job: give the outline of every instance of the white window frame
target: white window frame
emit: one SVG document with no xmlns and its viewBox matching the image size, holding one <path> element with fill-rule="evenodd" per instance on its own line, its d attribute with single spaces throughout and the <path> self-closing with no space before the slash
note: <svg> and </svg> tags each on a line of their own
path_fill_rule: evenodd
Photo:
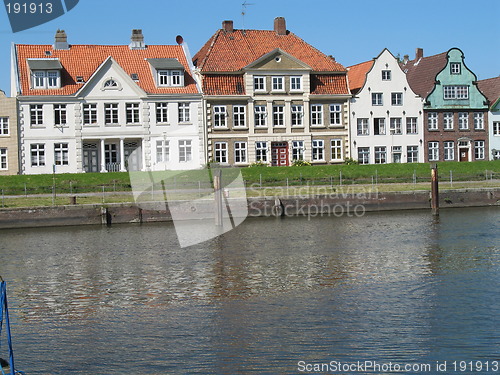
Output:
<svg viewBox="0 0 500 375">
<path fill-rule="evenodd" d="M 233 127 L 236 127 L 243 128 L 247 126 L 246 121 L 246 106 L 242 105 L 233 105 Z"/>
<path fill-rule="evenodd" d="M 375 164 L 386 164 L 387 162 L 387 147 L 385 146 L 375 146 L 374 149 L 374 153 L 375 161 L 374 159 Z"/>
<path fill-rule="evenodd" d="M 342 105 L 340 104 L 330 104 L 329 106 L 329 110 L 330 126 L 342 126 Z"/>
<path fill-rule="evenodd" d="M 126 106 L 126 123 L 129 124 L 139 124 L 140 122 L 140 104 L 138 103 L 126 103 L 125 108 Z"/>
<path fill-rule="evenodd" d="M 162 69 L 157 71 L 157 83 L 159 87 L 180 87 L 184 86 L 184 72 L 181 70 L 168 70 Z"/>
<path fill-rule="evenodd" d="M 95 103 L 87 103 L 83 104 L 83 125 L 96 125 L 98 121 L 98 117 L 97 104 Z"/>
<path fill-rule="evenodd" d="M 357 121 L 357 134 L 358 136 L 362 136 L 369 135 L 369 119 L 367 118 L 358 118 Z"/>
<path fill-rule="evenodd" d="M 254 126 L 257 128 L 262 128 L 267 127 L 267 107 L 264 105 L 255 105 L 254 108 Z"/>
<path fill-rule="evenodd" d="M 190 123 L 190 103 L 188 102 L 181 102 L 179 103 L 178 104 L 178 122 L 182 124 L 182 123 L 186 124 Z"/>
<path fill-rule="evenodd" d="M 407 117 L 406 120 L 406 133 L 409 134 L 418 134 L 418 118 L 416 117 Z"/>
<path fill-rule="evenodd" d="M 33 81 L 33 89 L 57 89 L 61 87 L 61 83 L 60 72 L 59 70 L 37 70 L 32 72 Z"/>
<path fill-rule="evenodd" d="M 118 103 L 106 103 L 104 104 L 105 114 L 105 125 L 117 125 L 119 122 L 119 107 Z"/>
<path fill-rule="evenodd" d="M 393 146 L 392 145 L 391 150 L 392 163 L 401 163 L 402 161 L 402 146 Z M 396 155 L 398 155 L 398 158 L 396 158 Z"/>
<path fill-rule="evenodd" d="M 291 126 L 294 127 L 302 127 L 303 125 L 303 116 L 304 114 L 303 109 L 303 105 L 297 104 L 292 104 L 291 107 Z"/>
<path fill-rule="evenodd" d="M 170 158 L 170 141 L 165 139 L 158 139 L 160 140 L 156 140 L 156 162 L 159 163 L 166 162 L 164 163 L 169 162 Z"/>
<path fill-rule="evenodd" d="M 493 135 L 496 136 L 500 136 L 500 121 L 494 121 L 493 124 Z"/>
<path fill-rule="evenodd" d="M 284 92 L 285 90 L 284 80 L 284 76 L 272 76 L 272 91 L 275 92 Z"/>
<path fill-rule="evenodd" d="M 57 165 L 61 166 L 65 166 L 69 165 L 69 144 L 67 143 L 55 143 L 54 146 L 54 164 Z"/>
<path fill-rule="evenodd" d="M 273 105 L 273 126 L 276 127 L 283 127 L 285 126 L 284 117 L 284 105 Z"/>
<path fill-rule="evenodd" d="M 41 104 L 34 104 L 30 105 L 30 126 L 35 127 L 39 126 L 43 126 L 44 123 L 43 118 L 43 105 Z"/>
<path fill-rule="evenodd" d="M 450 64 L 450 74 L 455 75 L 460 75 L 461 73 L 461 63 L 453 62 L 451 63 Z"/>
<path fill-rule="evenodd" d="M 382 81 L 390 81 L 391 79 L 391 70 L 382 70 Z"/>
<path fill-rule="evenodd" d="M 324 140 L 312 140 L 312 161 L 323 161 L 325 160 L 324 149 Z"/>
<path fill-rule="evenodd" d="M 445 141 L 443 142 L 444 154 L 444 161 L 454 161 L 455 159 L 455 146 L 454 141 Z"/>
<path fill-rule="evenodd" d="M 267 163 L 268 157 L 267 158 L 267 153 L 268 149 L 266 141 L 256 141 L 255 143 L 256 157 L 256 162 L 262 162 Z"/>
<path fill-rule="evenodd" d="M 443 113 L 443 129 L 446 130 L 453 130 L 454 126 L 454 113 L 452 112 L 447 112 Z"/>
<path fill-rule="evenodd" d="M 439 142 L 437 141 L 429 141 L 428 144 L 428 160 L 431 161 L 439 161 Z"/>
<path fill-rule="evenodd" d="M 54 115 L 54 125 L 57 126 L 66 126 L 67 124 L 67 111 L 66 104 L 55 104 L 53 105 Z"/>
<path fill-rule="evenodd" d="M 469 99 L 469 86 L 463 85 L 445 85 L 443 88 L 443 96 L 444 100 L 454 100 L 456 99 L 461 100 L 465 100 Z"/>
<path fill-rule="evenodd" d="M 331 160 L 334 161 L 338 161 L 343 160 L 343 149 L 342 145 L 343 145 L 342 139 L 331 139 L 330 143 L 331 145 Z"/>
<path fill-rule="evenodd" d="M 312 104 L 310 105 L 311 119 L 311 126 L 324 126 L 323 117 L 323 105 L 321 104 Z"/>
<path fill-rule="evenodd" d="M 427 115 L 427 122 L 428 130 L 438 130 L 438 113 L 436 112 L 428 112 Z"/>
<path fill-rule="evenodd" d="M 372 93 L 372 106 L 382 106 L 383 104 L 383 93 Z"/>
<path fill-rule="evenodd" d="M 217 105 L 212 107 L 213 109 L 213 124 L 214 128 L 227 128 L 227 110 L 226 106 L 222 105 Z"/>
<path fill-rule="evenodd" d="M 402 118 L 398 117 L 392 117 L 394 118 L 390 118 L 390 134 L 393 135 L 402 135 Z"/>
<path fill-rule="evenodd" d="M 190 140 L 179 140 L 178 142 L 179 154 L 179 161 L 180 163 L 193 161 L 192 160 L 192 141 Z"/>
<path fill-rule="evenodd" d="M 483 140 L 476 140 L 474 143 L 474 150 L 475 160 L 484 160 L 485 158 L 485 141 Z"/>
<path fill-rule="evenodd" d="M 473 114 L 474 120 L 474 129 L 477 130 L 484 130 L 484 113 L 482 112 L 474 112 L 474 116 Z"/>
<path fill-rule="evenodd" d="M 418 146 L 414 145 L 408 145 L 407 148 L 407 163 L 417 163 L 418 161 Z"/>
<path fill-rule="evenodd" d="M 402 106 L 403 104 L 403 93 L 399 92 L 395 92 L 391 93 L 391 102 L 392 106 Z"/>
<path fill-rule="evenodd" d="M 266 77 L 264 76 L 254 76 L 253 79 L 254 87 L 254 91 L 257 92 L 266 92 Z"/>
<path fill-rule="evenodd" d="M 235 143 L 234 141 L 234 160 L 235 164 L 243 164 L 247 163 L 247 142 L 240 141 L 236 141 Z"/>
<path fill-rule="evenodd" d="M 214 161 L 217 163 L 223 164 L 227 164 L 228 162 L 228 143 L 226 142 L 214 142 Z"/>
<path fill-rule="evenodd" d="M 45 166 L 45 144 L 38 143 L 34 143 L 30 145 L 30 151 L 31 165 L 32 167 L 36 167 Z"/>
<path fill-rule="evenodd" d="M 370 162 L 370 148 L 368 147 L 358 147 L 358 163 L 361 164 L 369 164 Z"/>
<path fill-rule="evenodd" d="M 469 128 L 469 113 L 467 112 L 459 112 L 458 115 L 458 129 L 461 130 L 468 130 Z"/>
<path fill-rule="evenodd" d="M 7 136 L 10 134 L 9 125 L 9 117 L 2 116 L 1 118 L 0 116 L 0 136 Z"/>
<path fill-rule="evenodd" d="M 156 122 L 158 124 L 168 124 L 169 120 L 168 109 L 168 103 L 166 102 L 157 102 L 156 104 L 155 102 Z"/>
<path fill-rule="evenodd" d="M 292 161 L 299 160 L 304 160 L 304 153 L 305 149 L 303 140 L 296 140 L 292 141 Z"/>
<path fill-rule="evenodd" d="M 374 131 L 374 135 L 385 135 L 386 133 L 386 129 L 385 118 L 382 117 L 378 117 L 373 119 Z M 377 123 L 378 125 L 378 130 L 377 127 Z"/>
<path fill-rule="evenodd" d="M 290 76 L 290 91 L 293 92 L 301 92 L 303 91 L 302 80 L 302 76 Z"/>
<path fill-rule="evenodd" d="M 0 148 L 0 170 L 8 170 L 8 150 L 9 149 L 1 147 L 3 148 Z"/>
</svg>

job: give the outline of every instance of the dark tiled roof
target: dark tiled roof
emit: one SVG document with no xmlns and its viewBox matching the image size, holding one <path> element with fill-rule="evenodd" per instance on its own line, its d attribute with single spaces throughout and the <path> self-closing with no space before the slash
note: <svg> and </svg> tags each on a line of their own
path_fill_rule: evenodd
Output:
<svg viewBox="0 0 500 375">
<path fill-rule="evenodd" d="M 492 78 L 478 81 L 478 86 L 480 90 L 487 98 L 491 107 L 500 97 L 500 77 L 496 77 Z"/>
<path fill-rule="evenodd" d="M 406 74 L 409 85 L 415 93 L 425 99 L 429 93 L 433 90 L 436 76 L 447 64 L 447 52 L 423 58 L 417 60 L 408 61 L 406 64 L 402 64 L 401 67 Z"/>
</svg>

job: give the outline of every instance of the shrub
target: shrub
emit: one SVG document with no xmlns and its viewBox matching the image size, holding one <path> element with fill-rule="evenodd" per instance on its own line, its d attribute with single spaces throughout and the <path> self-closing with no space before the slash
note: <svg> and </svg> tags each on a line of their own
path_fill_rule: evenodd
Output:
<svg viewBox="0 0 500 375">
<path fill-rule="evenodd" d="M 311 163 L 307 161 L 303 160 L 294 160 L 292 164 L 292 166 L 296 166 L 300 167 L 305 166 L 311 166 Z"/>
<path fill-rule="evenodd" d="M 256 161 L 258 162 L 255 162 L 249 165 L 249 167 L 267 167 L 268 165 L 268 164 L 261 161 Z"/>
<path fill-rule="evenodd" d="M 356 165 L 360 163 L 356 160 L 350 157 L 344 160 L 344 164 L 349 165 Z"/>
</svg>

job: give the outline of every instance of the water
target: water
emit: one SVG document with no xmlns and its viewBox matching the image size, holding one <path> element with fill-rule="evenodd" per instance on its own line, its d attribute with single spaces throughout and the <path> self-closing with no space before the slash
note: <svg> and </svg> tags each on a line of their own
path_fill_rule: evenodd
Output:
<svg viewBox="0 0 500 375">
<path fill-rule="evenodd" d="M 306 372 L 306 365 L 374 361 L 379 364 L 433 364 L 429 373 L 437 373 L 435 365 L 447 361 L 447 373 L 454 373 L 452 361 L 479 361 L 490 366 L 500 358 L 500 299 L 498 295 L 500 283 L 500 211 L 495 208 L 442 210 L 438 223 L 427 211 L 372 213 L 360 218 L 270 218 L 248 219 L 237 229 L 209 242 L 180 250 L 172 224 L 123 225 L 110 227 L 77 227 L 0 231 L 1 275 L 7 280 L 16 361 L 19 368 L 29 374 L 293 374 Z M 359 371 L 331 371 L 327 373 L 366 373 Z M 0 356 L 5 357 L 3 344 Z"/>
</svg>

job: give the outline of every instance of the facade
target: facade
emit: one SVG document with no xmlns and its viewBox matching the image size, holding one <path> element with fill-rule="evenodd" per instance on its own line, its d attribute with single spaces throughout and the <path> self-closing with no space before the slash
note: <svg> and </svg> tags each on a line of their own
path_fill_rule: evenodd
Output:
<svg viewBox="0 0 500 375">
<path fill-rule="evenodd" d="M 478 81 L 478 87 L 486 96 L 490 104 L 488 116 L 489 138 L 489 144 L 490 150 L 489 155 L 492 160 L 500 160 L 500 77 L 497 77 L 484 80 Z"/>
<path fill-rule="evenodd" d="M 19 105 L 19 120 L 21 163 L 21 174 L 125 171 L 132 170 L 195 169 L 205 163 L 200 89 L 192 73 L 191 57 L 181 38 L 178 45 L 145 45 L 142 30 L 133 30 L 131 44 L 117 46 L 95 45 L 69 45 L 64 31 L 57 31 L 54 45 L 13 45 L 12 92 L 17 94 Z"/>
<path fill-rule="evenodd" d="M 274 20 L 274 30 L 233 30 L 233 21 L 224 21 L 221 29 L 214 34 L 194 57 L 193 61 L 201 78 L 204 96 L 203 105 L 208 144 L 207 149 L 207 160 L 227 165 L 243 166 L 258 162 L 276 166 L 292 165 L 294 160 L 305 160 L 316 164 L 339 163 L 349 156 L 348 135 L 349 92 L 347 86 L 346 69 L 332 58 L 323 54 L 286 29 L 285 19 L 280 17 Z"/>
<path fill-rule="evenodd" d="M 19 173 L 18 160 L 18 143 L 17 120 L 17 102 L 16 98 L 8 98 L 3 91 L 0 90 L 0 175 L 11 175 Z"/>
<path fill-rule="evenodd" d="M 361 164 L 370 164 L 424 162 L 423 140 L 423 118 L 422 99 L 413 92 L 406 79 L 406 75 L 402 70 L 397 59 L 393 56 L 389 50 L 385 49 L 377 57 L 370 61 L 348 67 L 349 87 L 353 95 L 350 106 L 350 135 L 352 155 Z"/>
<path fill-rule="evenodd" d="M 425 162 L 448 161 L 464 161 L 489 160 L 488 113 L 488 103 L 486 98 L 477 86 L 477 77 L 465 64 L 463 52 L 457 48 L 452 48 L 448 52 L 428 57 L 423 57 L 423 50 L 418 48 L 415 60 L 403 62 L 403 69 L 407 74 L 408 81 L 413 91 L 424 99 L 424 126 Z"/>
</svg>

